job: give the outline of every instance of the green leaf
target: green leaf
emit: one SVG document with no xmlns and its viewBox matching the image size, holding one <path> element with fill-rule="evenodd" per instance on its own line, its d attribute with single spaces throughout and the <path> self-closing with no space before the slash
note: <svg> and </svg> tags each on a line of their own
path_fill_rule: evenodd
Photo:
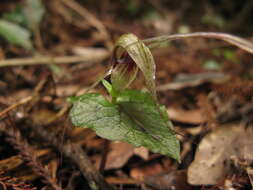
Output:
<svg viewBox="0 0 253 190">
<path fill-rule="evenodd" d="M 1 19 L 0 22 L 0 36 L 1 36 L 9 42 L 9 43 L 20 46 L 28 50 L 33 50 L 32 41 L 31 43 L 30 36 L 31 36 L 30 32 L 26 29 L 18 25 L 11 22 L 6 21 Z"/>
<path fill-rule="evenodd" d="M 160 153 L 168 155 L 176 159 L 179 159 L 179 151 L 180 153 L 179 142 L 175 135 L 172 124 L 169 119 L 165 106 L 159 106 L 150 95 L 151 94 L 135 90 L 124 90 L 117 98 L 117 103 L 122 111 L 126 114 L 140 127 L 142 131 L 146 132 L 150 137 L 158 141 L 159 141 L 161 149 Z M 163 145 L 165 148 L 163 153 Z"/>
<path fill-rule="evenodd" d="M 112 94 L 113 89 L 111 84 L 107 81 L 106 80 L 102 80 L 102 83 L 106 89 L 109 93 L 111 96 Z"/>
<path fill-rule="evenodd" d="M 115 63 L 113 63 L 112 76 L 111 78 L 113 87 L 117 90 L 118 87 L 121 91 L 123 89 L 119 87 L 123 85 L 123 83 L 118 81 L 122 81 L 121 77 L 118 76 L 124 76 L 129 74 L 129 68 L 128 63 L 132 64 L 131 60 L 133 60 L 137 67 L 141 70 L 143 74 L 145 79 L 146 85 L 152 96 L 156 101 L 157 97 L 156 99 L 155 77 L 155 65 L 153 57 L 148 47 L 140 40 L 133 34 L 123 34 L 117 41 L 114 50 L 114 57 L 113 61 L 115 61 Z M 129 78 L 127 82 L 127 84 L 131 83 L 135 77 L 137 72 L 138 71 L 131 67 L 133 71 L 131 72 L 133 76 L 129 77 L 130 76 L 124 78 Z M 129 55 L 131 59 L 130 62 L 127 56 Z M 115 68 L 119 71 L 114 72 Z M 127 58 L 127 61 L 123 60 Z M 127 85 L 123 86 L 127 88 Z M 122 73 L 121 75 L 117 73 Z M 116 62 L 116 67 L 115 65 Z"/>
<path fill-rule="evenodd" d="M 34 31 L 38 29 L 39 25 L 42 20 L 45 13 L 45 9 L 41 1 L 42 0 L 25 0 L 23 4 L 19 5 L 18 4 L 16 8 L 14 11 L 6 13 L 3 16 L 3 18 L 9 21 L 21 24 L 22 25 L 23 25 L 34 32 Z"/>
<path fill-rule="evenodd" d="M 14 11 L 8 12 L 3 14 L 3 18 L 6 20 L 16 23 L 21 24 L 25 24 L 26 20 L 25 16 L 24 15 L 22 7 L 19 5 L 17 5 L 16 9 Z"/>
<path fill-rule="evenodd" d="M 116 140 L 128 142 L 136 146 L 145 146 L 153 152 L 160 153 L 171 157 L 179 161 L 180 160 L 179 156 L 180 150 L 179 143 L 171 126 L 165 108 L 158 108 L 155 102 L 149 93 L 145 93 L 131 90 L 125 90 L 116 98 L 116 104 L 111 103 L 102 96 L 94 93 L 85 94 L 74 99 L 72 99 L 73 103 L 73 107 L 70 113 L 71 120 L 75 126 L 79 126 L 91 128 L 96 131 L 97 135 L 110 140 Z"/>
<path fill-rule="evenodd" d="M 23 7 L 23 11 L 26 21 L 26 23 L 25 23 L 28 28 L 32 30 L 36 30 L 38 28 L 41 21 L 44 15 L 45 11 L 45 9 L 41 1 L 42 0 L 26 0 L 24 5 Z"/>
</svg>

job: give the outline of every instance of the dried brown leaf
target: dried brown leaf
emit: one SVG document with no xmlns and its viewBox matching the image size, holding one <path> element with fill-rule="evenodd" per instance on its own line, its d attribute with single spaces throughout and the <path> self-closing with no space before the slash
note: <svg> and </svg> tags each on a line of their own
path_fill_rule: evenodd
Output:
<svg viewBox="0 0 253 190">
<path fill-rule="evenodd" d="M 216 184 L 224 178 L 231 170 L 231 166 L 230 162 L 232 157 L 236 157 L 239 159 L 243 159 L 249 162 L 253 161 L 253 128 L 251 127 L 247 129 L 242 125 L 234 124 L 235 125 L 224 126 L 220 127 L 204 137 L 199 146 L 195 156 L 195 160 L 191 164 L 188 170 L 188 183 L 196 185 L 209 185 Z"/>
</svg>

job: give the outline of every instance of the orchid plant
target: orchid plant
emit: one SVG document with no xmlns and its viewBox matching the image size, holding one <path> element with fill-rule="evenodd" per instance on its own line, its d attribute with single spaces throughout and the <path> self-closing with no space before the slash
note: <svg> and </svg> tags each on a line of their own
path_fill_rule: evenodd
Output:
<svg viewBox="0 0 253 190">
<path fill-rule="evenodd" d="M 136 146 L 143 146 L 156 153 L 160 153 L 168 156 L 180 162 L 180 144 L 173 129 L 173 126 L 169 119 L 165 106 L 159 104 L 157 98 L 155 82 L 155 63 L 150 49 L 158 47 L 165 42 L 172 40 L 191 37 L 202 37 L 220 39 L 239 47 L 253 54 L 253 44 L 246 40 L 232 35 L 221 33 L 212 33 L 198 32 L 196 33 L 171 35 L 141 40 L 133 34 L 124 34 L 118 40 L 115 45 L 111 61 L 111 67 L 105 75 L 106 76 L 110 75 L 110 81 L 105 80 L 105 77 L 101 81 L 111 97 L 107 98 L 97 93 L 86 93 L 80 96 L 69 98 L 73 105 L 70 114 L 70 118 L 75 126 L 85 127 L 93 129 L 100 137 L 111 140 L 124 141 L 132 144 Z M 136 90 L 128 89 L 129 85 L 135 80 L 139 69 L 145 78 L 147 92 Z"/>
</svg>

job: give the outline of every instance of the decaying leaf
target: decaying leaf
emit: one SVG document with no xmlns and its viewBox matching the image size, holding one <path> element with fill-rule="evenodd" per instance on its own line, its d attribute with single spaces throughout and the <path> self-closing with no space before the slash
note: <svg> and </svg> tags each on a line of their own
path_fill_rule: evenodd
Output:
<svg viewBox="0 0 253 190">
<path fill-rule="evenodd" d="M 134 149 L 133 145 L 123 142 L 114 142 L 110 144 L 110 150 L 111 150 L 108 154 L 106 161 L 105 169 L 114 169 L 123 167 L 124 165 L 134 153 Z"/>
<path fill-rule="evenodd" d="M 147 159 L 149 154 L 149 150 L 144 147 L 140 147 L 136 148 L 132 145 L 128 143 L 124 142 L 115 141 L 115 142 L 110 143 L 110 150 L 107 156 L 105 167 L 105 169 L 113 169 L 122 168 L 133 155 L 137 155 L 144 159 Z"/>
<path fill-rule="evenodd" d="M 144 183 L 156 189 L 163 190 L 167 190 L 171 189 L 176 190 L 190 190 L 195 188 L 187 183 L 187 178 L 186 171 L 184 170 L 176 170 L 168 173 L 166 172 L 161 173 L 156 175 L 144 177 Z"/>
<path fill-rule="evenodd" d="M 148 176 L 152 176 L 157 175 L 163 172 L 164 170 L 164 169 L 160 163 L 156 162 L 154 163 L 150 163 L 146 165 L 139 166 L 131 169 L 130 174 L 130 176 L 134 179 L 138 180 L 139 181 L 144 181 Z"/>
<path fill-rule="evenodd" d="M 223 126 L 215 130 L 209 134 L 201 141 L 195 156 L 195 158 L 188 170 L 188 183 L 196 185 L 209 185 L 216 184 L 225 178 L 225 177 L 231 170 L 231 158 L 236 157 L 239 159 L 243 159 L 248 161 L 249 163 L 253 161 L 253 128 L 251 127 L 245 129 L 245 127 L 241 125 L 235 125 Z"/>
<path fill-rule="evenodd" d="M 167 110 L 167 111 L 169 115 L 170 119 L 175 121 L 184 123 L 196 125 L 199 124 L 206 122 L 206 118 L 203 113 L 201 109 L 186 110 L 179 108 L 173 107 L 169 107 Z"/>
<path fill-rule="evenodd" d="M 143 147 L 136 147 L 138 148 L 134 148 L 134 151 L 135 155 L 139 156 L 140 157 L 145 160 L 148 160 L 149 156 L 149 150 L 147 148 Z"/>
<path fill-rule="evenodd" d="M 184 88 L 195 87 L 205 83 L 213 83 L 218 84 L 223 83 L 229 80 L 230 79 L 229 75 L 226 75 L 222 73 L 216 72 L 204 72 L 206 73 L 190 74 L 180 74 L 171 82 L 170 83 L 158 86 L 157 89 L 158 91 L 175 90 L 180 90 Z"/>
</svg>

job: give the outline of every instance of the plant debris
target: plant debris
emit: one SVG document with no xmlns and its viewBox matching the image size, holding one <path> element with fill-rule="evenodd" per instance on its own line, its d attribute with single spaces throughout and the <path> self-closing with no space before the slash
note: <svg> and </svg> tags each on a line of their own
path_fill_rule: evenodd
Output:
<svg viewBox="0 0 253 190">
<path fill-rule="evenodd" d="M 252 54 L 252 28 L 253 4 L 251 0 L 237 1 L 204 1 L 198 0 L 194 3 L 181 0 L 155 1 L 125 0 L 120 1 L 102 0 L 59 0 L 52 1 L 40 0 L 2 0 L 0 8 L 0 167 L 0 189 L 13 190 L 58 189 L 69 190 L 94 189 L 151 190 L 185 189 L 208 190 L 224 189 L 235 190 L 251 190 L 253 183 L 252 161 L 253 85 Z M 176 157 L 181 159 L 180 163 L 158 151 L 150 151 L 143 146 L 136 148 L 129 143 L 117 141 L 109 141 L 100 137 L 91 129 L 74 127 L 69 117 L 72 105 L 67 101 L 69 97 L 78 96 L 88 93 L 100 94 L 108 101 L 113 101 L 99 82 L 102 78 L 111 83 L 116 80 L 115 86 L 121 93 L 128 88 L 152 94 L 152 101 L 164 106 L 164 111 L 173 125 L 173 134 L 180 142 L 180 151 Z M 139 126 L 143 115 L 148 115 L 149 109 L 139 110 L 140 104 L 129 104 L 125 95 L 120 104 L 127 104 L 127 113 L 134 113 L 134 123 Z M 157 137 L 152 130 L 160 127 L 159 123 L 154 124 L 150 115 L 143 125 L 148 126 L 148 134 L 151 139 Z M 172 151 L 167 144 L 161 147 L 153 145 L 152 150 L 162 150 L 165 154 Z M 108 120 L 108 125 L 101 123 L 101 130 L 112 127 L 112 120 Z M 120 76 L 128 80 L 125 84 L 115 79 Z M 106 75 L 113 69 L 117 71 L 113 76 Z M 160 130 L 158 136 L 165 138 L 166 134 Z M 138 131 L 146 134 L 145 127 Z M 119 132 L 117 127 L 112 133 Z M 126 41 L 127 35 L 132 40 Z M 131 68 L 136 73 L 130 74 Z M 142 49 L 146 52 L 140 55 Z M 151 54 L 153 58 L 147 60 Z M 139 98 L 134 95 L 133 99 Z"/>
</svg>

